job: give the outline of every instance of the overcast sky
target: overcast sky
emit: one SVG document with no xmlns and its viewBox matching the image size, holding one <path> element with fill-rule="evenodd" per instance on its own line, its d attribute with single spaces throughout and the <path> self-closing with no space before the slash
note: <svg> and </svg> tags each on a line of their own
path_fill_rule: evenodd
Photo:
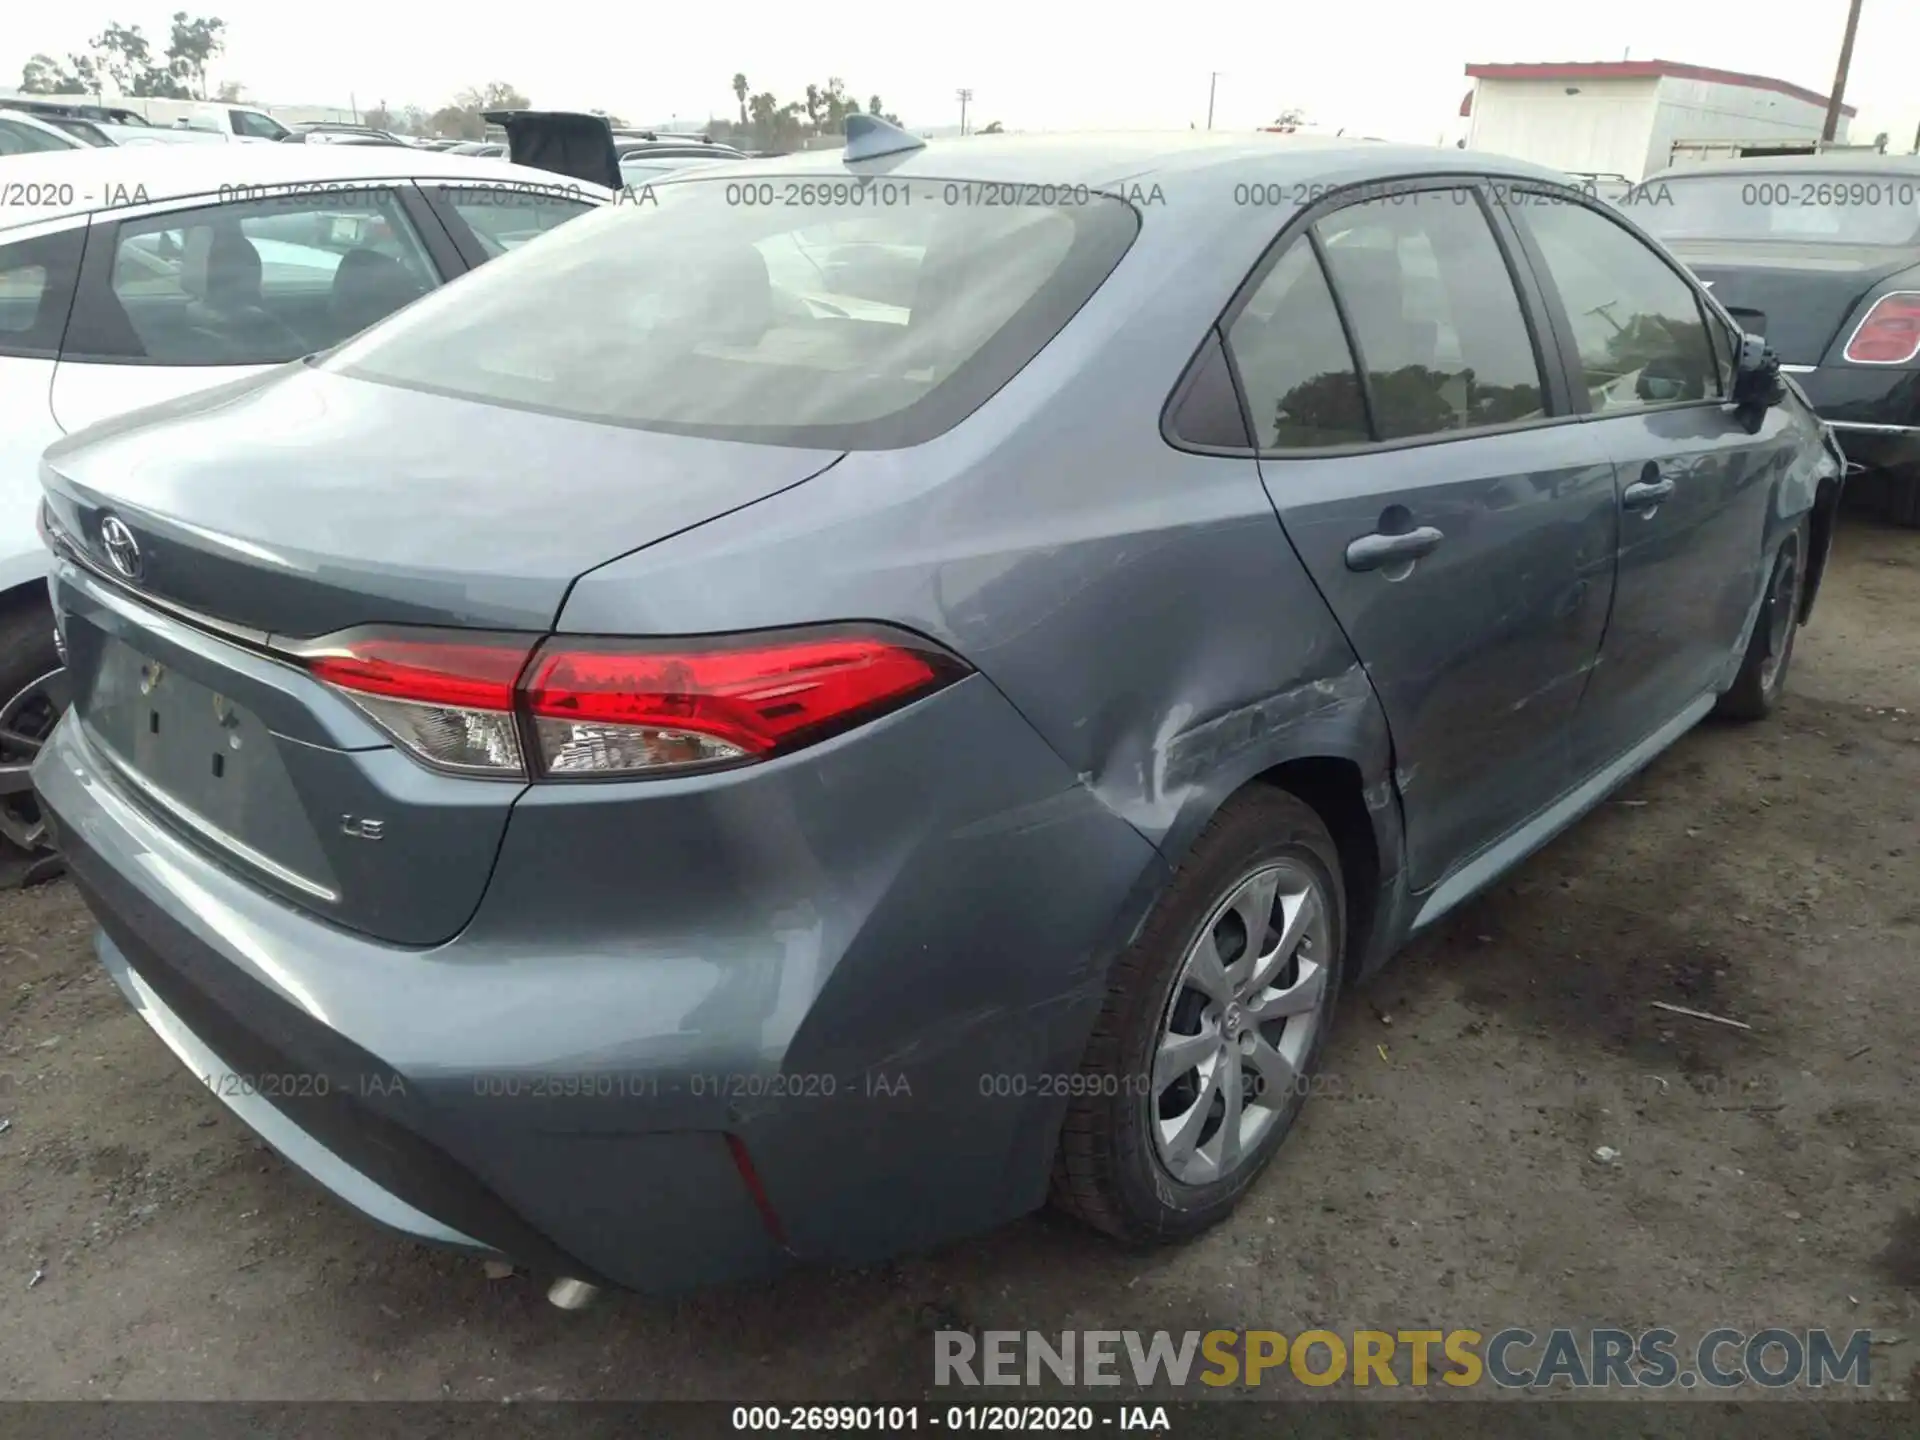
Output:
<svg viewBox="0 0 1920 1440">
<path fill-rule="evenodd" d="M 1239 129 L 1269 122 L 1283 106 L 1303 106 L 1319 124 L 1430 144 L 1454 124 L 1469 62 L 1659 58 L 1780 77 L 1825 95 L 1831 81 L 1845 20 L 1847 0 L 1765 4 L 1638 0 L 1575 4 L 1514 0 L 1403 3 L 1200 0 L 1174 7 L 1070 7 L 1019 0 L 968 0 L 959 6 L 904 3 L 776 4 L 731 0 L 711 5 L 406 6 L 390 0 L 329 0 L 319 6 L 276 0 L 219 0 L 203 9 L 187 0 L 73 0 L 37 5 L 5 0 L 10 13 L 0 35 L 0 85 L 16 85 L 20 66 L 36 50 L 63 57 L 112 20 L 140 25 L 163 46 L 173 8 L 225 18 L 229 47 L 210 70 L 210 83 L 237 79 L 262 103 L 440 106 L 463 87 L 504 79 L 543 107 L 608 109 L 634 122 L 733 113 L 732 74 L 785 100 L 835 74 L 863 98 L 876 91 L 909 124 L 927 126 L 957 121 L 956 87 L 973 89 L 972 121 L 1022 129 L 1205 125 L 1210 71 L 1219 75 L 1215 126 Z M 1846 99 L 1858 109 L 1853 139 L 1889 129 L 1896 149 L 1910 149 L 1920 112 L 1913 62 L 1920 53 L 1918 0 L 1865 0 Z"/>
</svg>

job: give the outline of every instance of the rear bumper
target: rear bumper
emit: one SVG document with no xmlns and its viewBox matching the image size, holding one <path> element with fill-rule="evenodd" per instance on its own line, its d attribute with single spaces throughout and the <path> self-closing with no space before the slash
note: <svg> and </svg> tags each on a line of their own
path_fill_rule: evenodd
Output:
<svg viewBox="0 0 1920 1440">
<path fill-rule="evenodd" d="M 1838 437 L 1849 460 L 1865 467 L 1879 469 L 1920 465 L 1920 370 L 1893 367 L 1843 366 L 1785 367 Z"/>
<path fill-rule="evenodd" d="M 643 803 L 680 805 L 675 854 L 637 855 L 618 840 L 624 807 L 609 789 L 597 808 L 543 796 L 512 820 L 487 898 L 459 938 L 430 950 L 391 946 L 324 923 L 244 883 L 141 807 L 69 719 L 45 749 L 34 774 L 77 883 L 101 926 L 100 958 L 139 1012 L 184 1062 L 285 1158 L 372 1219 L 427 1241 L 504 1254 L 532 1269 L 665 1292 L 767 1274 L 796 1257 L 861 1262 L 994 1225 L 1040 1203 L 1067 1092 L 1049 1078 L 1074 1071 L 1103 991 L 1106 959 L 1125 940 L 1165 873 L 1152 847 L 1090 796 L 989 684 L 976 679 L 814 751 Z M 750 1157 L 760 1194 L 744 1178 L 735 1145 Z"/>
</svg>

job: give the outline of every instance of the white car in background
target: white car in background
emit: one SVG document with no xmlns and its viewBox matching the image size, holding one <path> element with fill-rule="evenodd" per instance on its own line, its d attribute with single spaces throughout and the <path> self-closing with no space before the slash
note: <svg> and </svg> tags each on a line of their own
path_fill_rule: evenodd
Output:
<svg viewBox="0 0 1920 1440">
<path fill-rule="evenodd" d="M 70 142 L 66 148 L 102 148 L 126 146 L 223 143 L 224 137 L 216 133 L 191 128 L 117 124 L 71 116 L 42 114 L 16 110 L 0 107 L 0 155 L 64 148 L 46 139 L 49 132 Z"/>
<path fill-rule="evenodd" d="M 288 127 L 258 107 L 230 103 L 152 98 L 124 98 L 118 102 L 141 113 L 154 127 L 194 130 L 215 135 L 229 142 L 279 142 L 290 133 Z"/>
<path fill-rule="evenodd" d="M 321 145 L 88 147 L 76 141 L 52 151 L 0 159 L 0 837 L 31 850 L 44 840 L 26 769 L 65 701 L 45 582 L 50 563 L 36 533 L 39 456 L 50 443 L 85 426 L 324 351 L 425 293 L 613 197 L 611 190 L 544 170 L 412 148 Z"/>
</svg>

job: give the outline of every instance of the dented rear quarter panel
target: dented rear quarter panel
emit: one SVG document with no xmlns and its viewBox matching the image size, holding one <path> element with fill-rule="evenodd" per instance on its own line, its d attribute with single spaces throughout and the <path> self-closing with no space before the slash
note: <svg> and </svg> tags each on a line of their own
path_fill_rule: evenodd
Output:
<svg viewBox="0 0 1920 1440">
<path fill-rule="evenodd" d="M 1287 217 L 1232 204 L 1223 184 L 1182 189 L 1167 180 L 1165 206 L 1147 206 L 1133 250 L 1067 328 L 981 409 L 946 434 L 913 449 L 854 452 L 806 484 L 596 569 L 577 582 L 558 618 L 562 631 L 672 633 L 732 631 L 827 619 L 885 619 L 953 647 L 1004 693 L 1093 795 L 1177 864 L 1221 802 L 1249 780 L 1292 758 L 1337 757 L 1355 765 L 1373 817 L 1383 877 L 1397 873 L 1399 837 L 1386 721 L 1364 670 L 1287 541 L 1252 458 L 1189 455 L 1160 437 L 1159 413 L 1219 310 Z"/>
</svg>

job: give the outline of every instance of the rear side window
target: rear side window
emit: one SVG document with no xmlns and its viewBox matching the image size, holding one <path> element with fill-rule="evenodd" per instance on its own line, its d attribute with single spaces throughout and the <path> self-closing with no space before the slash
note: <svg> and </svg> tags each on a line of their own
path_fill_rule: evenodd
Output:
<svg viewBox="0 0 1920 1440">
<path fill-rule="evenodd" d="M 1920 174 L 1908 173 L 1781 171 L 1761 168 L 1746 174 L 1662 178 L 1634 191 L 1627 201 L 1637 222 L 1663 241 L 1715 240 L 1892 246 L 1920 246 Z"/>
<path fill-rule="evenodd" d="M 1703 311 L 1691 287 L 1645 242 L 1601 214 L 1574 203 L 1538 203 L 1515 207 L 1515 216 L 1533 235 L 1568 313 L 1593 410 L 1605 412 L 1718 396 L 1724 371 L 1709 340 Z"/>
<path fill-rule="evenodd" d="M 212 205 L 122 222 L 114 234 L 110 272 L 88 275 L 67 356 L 191 365 L 250 365 L 279 363 L 329 348 L 422 295 L 437 282 L 421 241 L 392 192 L 295 193 L 261 201 Z"/>
<path fill-rule="evenodd" d="M 436 188 L 472 233 L 489 259 L 496 258 L 595 207 L 588 201 L 516 186 L 482 188 L 443 186 Z"/>
<path fill-rule="evenodd" d="M 84 241 L 84 228 L 78 228 L 0 246 L 0 356 L 56 358 L 67 319 Z"/>
<path fill-rule="evenodd" d="M 1543 384 L 1529 330 L 1504 257 L 1471 190 L 1422 190 L 1387 196 L 1340 209 L 1317 223 L 1333 285 L 1340 297 L 1366 370 L 1367 387 L 1379 439 L 1394 440 L 1519 422 L 1543 416 Z"/>
<path fill-rule="evenodd" d="M 1251 413 L 1257 446 L 1263 449 L 1315 449 L 1366 443 L 1370 436 L 1361 384 L 1340 319 L 1312 245 L 1299 239 L 1283 253 L 1233 323 L 1227 339 Z"/>
<path fill-rule="evenodd" d="M 1130 206 L 1097 194 L 1069 206 L 995 207 L 942 203 L 959 188 L 941 181 L 791 181 L 812 187 L 806 204 L 779 204 L 791 182 L 759 175 L 749 181 L 687 180 L 654 187 L 649 203 L 610 206 L 562 227 L 540 245 L 489 263 L 465 282 L 335 355 L 325 364 L 361 378 L 585 419 L 716 438 L 838 449 L 890 448 L 921 443 L 963 419 L 1024 367 L 1089 298 L 1129 247 L 1139 224 Z"/>
<path fill-rule="evenodd" d="M 58 133 L 52 133 L 5 118 L 0 118 L 0 156 L 48 151 L 60 151 L 75 148 L 74 144 L 66 140 Z"/>
</svg>

